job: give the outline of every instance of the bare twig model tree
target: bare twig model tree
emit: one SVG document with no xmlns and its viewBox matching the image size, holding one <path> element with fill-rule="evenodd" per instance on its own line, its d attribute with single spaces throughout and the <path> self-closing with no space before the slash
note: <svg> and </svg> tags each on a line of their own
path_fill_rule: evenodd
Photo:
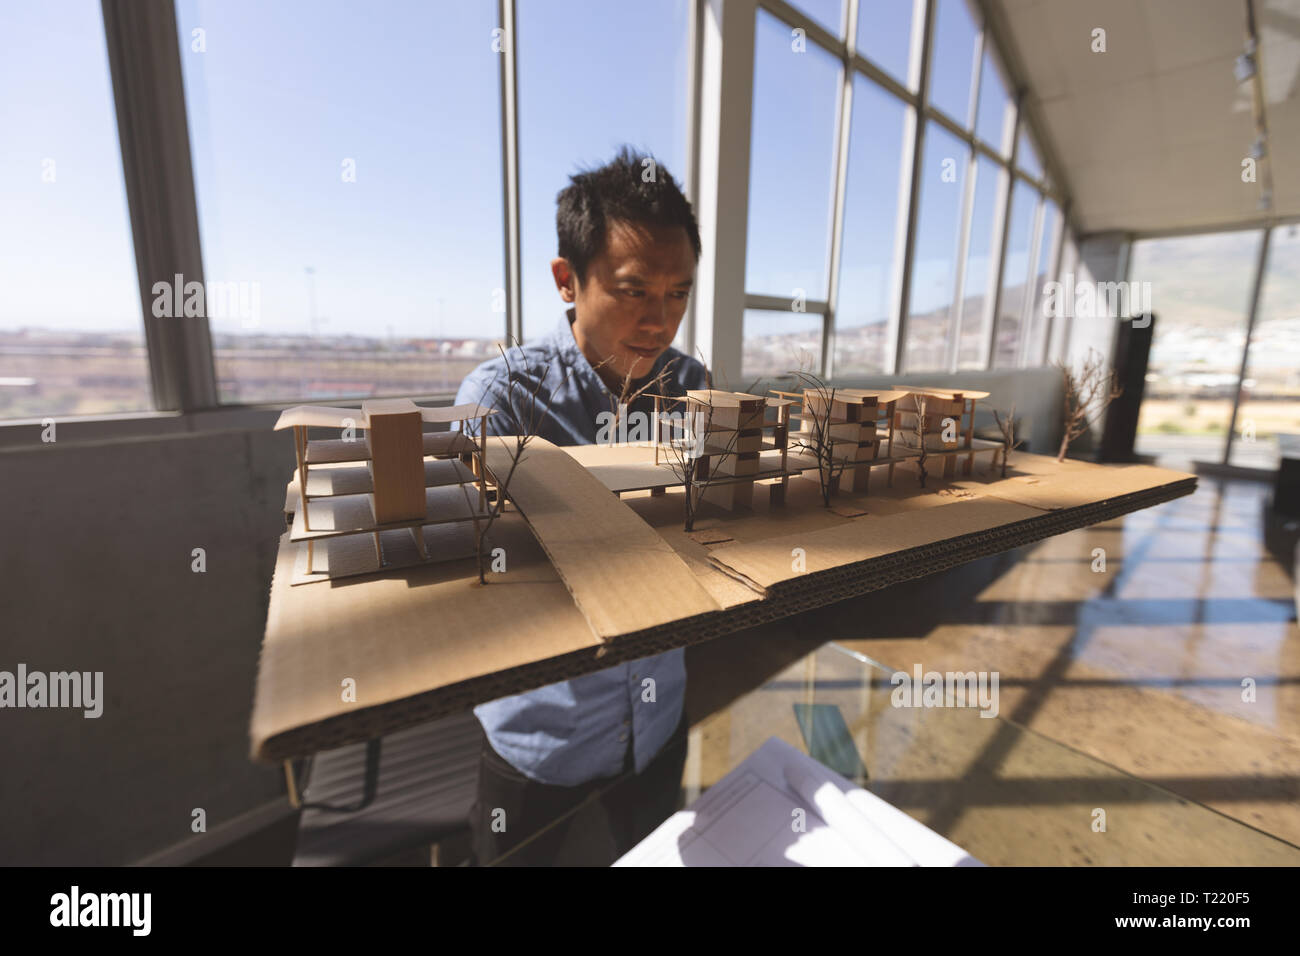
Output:
<svg viewBox="0 0 1300 956">
<path fill-rule="evenodd" d="M 498 344 L 506 369 L 506 408 L 514 417 L 521 433 L 501 437 L 501 443 L 509 459 L 509 466 L 505 473 L 495 473 L 496 485 L 495 500 L 489 503 L 485 518 L 474 520 L 477 563 L 480 584 L 486 585 L 486 537 L 492 526 L 504 511 L 511 481 L 517 468 L 524 459 L 524 450 L 535 435 L 546 413 L 545 408 L 539 408 L 539 396 L 544 375 L 540 373 L 535 374 L 535 383 L 529 388 L 521 380 L 523 375 L 512 366 L 508 349 Z M 486 394 L 479 404 L 487 404 L 489 399 Z"/>
<path fill-rule="evenodd" d="M 801 431 L 792 434 L 789 450 L 807 451 L 816 462 L 819 484 L 824 506 L 831 507 L 831 498 L 846 462 L 835 456 L 832 430 L 832 421 L 835 389 L 827 386 L 820 378 L 808 371 L 801 369 L 789 373 L 800 387 L 803 395 L 801 407 Z"/>
<path fill-rule="evenodd" d="M 928 457 L 927 438 L 928 417 L 927 413 L 928 400 L 927 396 L 921 393 L 915 393 L 916 412 L 915 433 L 917 439 L 918 455 L 916 461 L 919 474 L 920 487 L 925 489 L 928 476 L 928 472 L 926 466 Z"/>
<path fill-rule="evenodd" d="M 1007 471 L 1009 454 L 1022 444 L 1022 439 L 1016 438 L 1016 417 L 1015 407 L 1014 403 L 1004 420 L 996 409 L 992 411 L 1003 442 L 1003 447 L 1001 453 L 1001 468 L 1000 477 L 1005 478 Z"/>
<path fill-rule="evenodd" d="M 614 429 L 616 433 L 623 415 L 632 404 L 643 395 L 662 393 L 677 359 L 673 358 L 666 362 L 657 374 L 649 378 L 638 388 L 633 388 L 634 382 L 630 368 L 623 379 L 617 396 L 610 392 L 611 411 L 614 415 Z M 612 355 L 594 367 L 598 370 L 615 359 Z"/>
<path fill-rule="evenodd" d="M 672 412 L 656 420 L 656 442 L 661 445 L 666 457 L 665 463 L 682 484 L 684 493 L 684 531 L 693 532 L 701 497 L 712 478 L 712 474 L 700 475 L 704 468 L 703 448 L 712 422 L 712 403 L 689 402 L 684 398 L 660 396 L 660 400 L 672 404 L 680 403 L 684 407 L 680 418 Z"/>
<path fill-rule="evenodd" d="M 702 497 L 717 478 L 731 480 L 731 476 L 719 474 L 714 459 L 719 461 L 734 452 L 739 436 L 739 430 L 722 430 L 729 436 L 724 445 L 709 444 L 712 430 L 714 405 L 711 400 L 704 401 L 698 398 L 668 396 L 656 394 L 656 413 L 661 403 L 682 404 L 683 411 L 680 417 L 671 412 L 663 417 L 656 415 L 656 447 L 662 449 L 667 459 L 664 463 L 682 484 L 684 493 L 684 530 L 692 533 Z M 712 375 L 706 370 L 706 394 L 713 395 Z"/>
<path fill-rule="evenodd" d="M 1065 393 L 1063 418 L 1064 422 L 1063 434 L 1057 461 L 1062 462 L 1072 441 L 1088 431 L 1091 425 L 1123 391 L 1113 372 L 1107 373 L 1102 355 L 1092 348 L 1076 373 L 1063 362 L 1055 363 L 1062 374 Z"/>
</svg>

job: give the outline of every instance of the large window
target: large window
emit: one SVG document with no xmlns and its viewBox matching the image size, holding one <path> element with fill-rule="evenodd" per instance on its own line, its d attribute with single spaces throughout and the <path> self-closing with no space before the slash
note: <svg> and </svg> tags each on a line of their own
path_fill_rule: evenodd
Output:
<svg viewBox="0 0 1300 956">
<path fill-rule="evenodd" d="M 646 4 L 583 0 L 528 0 L 517 5 L 522 289 L 524 339 L 547 333 L 561 320 L 565 307 L 556 290 L 549 263 L 557 254 L 555 218 L 557 194 L 579 169 L 601 166 L 625 143 L 655 156 L 685 189 L 687 169 L 687 82 L 689 58 L 688 0 L 655 0 Z M 494 106 L 483 117 L 490 125 L 499 122 Z M 495 2 L 450 5 L 481 7 L 495 12 Z M 474 150 L 462 144 L 465 159 L 473 160 Z M 500 192 L 500 171 L 496 171 L 495 189 Z M 466 81 L 460 78 L 453 84 L 458 90 Z M 435 33 L 445 37 L 445 27 Z"/>
<path fill-rule="evenodd" d="M 1034 256 L 1033 273 L 1028 292 L 1029 305 L 1025 319 L 1027 325 L 1022 358 L 1025 365 L 1034 366 L 1042 364 L 1046 348 L 1049 322 L 1044 307 L 1046 284 L 1050 277 L 1059 229 L 1059 214 L 1056 204 L 1049 199 L 1043 201 L 1037 247 Z"/>
<path fill-rule="evenodd" d="M 931 60 L 930 103 L 964 127 L 969 125 L 971 84 L 974 73 L 976 41 L 979 31 L 971 16 L 966 0 L 935 0 L 936 19 Z"/>
<path fill-rule="evenodd" d="M 95 0 L 69 0 L 60 4 L 10 3 L 0 5 L 0 261 L 0 418 L 37 418 L 144 410 L 152 407 L 142 318 L 100 4 Z"/>
<path fill-rule="evenodd" d="M 961 307 L 961 318 L 958 345 L 957 367 L 963 369 L 983 369 L 986 361 L 985 350 L 997 280 L 996 267 L 999 237 L 997 230 L 998 201 L 1004 194 L 1008 173 L 994 161 L 982 156 L 977 160 L 974 200 L 971 219 L 969 245 Z"/>
<path fill-rule="evenodd" d="M 825 301 L 827 294 L 837 95 L 840 73 L 838 61 L 818 45 L 809 42 L 802 52 L 787 24 L 760 10 L 757 19 L 753 100 L 746 283 L 747 292 L 792 299 L 796 297 Z"/>
<path fill-rule="evenodd" d="M 899 203 L 906 202 L 906 179 L 902 178 L 903 135 L 908 107 L 860 75 L 854 81 L 852 126 L 846 193 L 838 301 L 835 325 L 833 372 L 836 376 L 885 372 L 889 321 L 893 306 L 890 296 Z"/>
<path fill-rule="evenodd" d="M 816 373 L 820 367 L 823 329 L 823 316 L 819 314 L 795 312 L 787 313 L 768 310 L 746 310 L 744 317 L 744 337 L 742 357 L 742 382 L 727 383 L 717 382 L 718 386 L 744 390 L 754 379 L 779 377 L 798 370 Z"/>
<path fill-rule="evenodd" d="M 1274 469 L 1278 466 L 1278 434 L 1300 434 L 1300 225 L 1276 227 L 1271 235 L 1255 323 L 1250 338 L 1245 377 L 1241 384 L 1240 402 L 1231 444 L 1230 463 L 1246 467 Z"/>
<path fill-rule="evenodd" d="M 975 132 L 980 139 L 997 150 L 1001 156 L 1009 155 L 1015 120 L 1015 110 L 1002 76 L 1001 69 L 991 48 L 985 48 L 980 79 L 980 87 Z"/>
<path fill-rule="evenodd" d="M 418 0 L 383 5 L 384 16 L 353 2 L 260 2 L 256 0 L 180 0 L 177 10 L 206 280 L 240 291 L 240 308 L 209 314 L 221 400 L 240 402 L 422 394 L 455 389 L 466 372 L 494 353 L 505 329 L 497 52 L 493 52 L 495 5 L 474 3 L 431 6 Z"/>
<path fill-rule="evenodd" d="M 994 345 L 994 368 L 1016 367 L 1019 363 L 1027 296 L 1031 294 L 1030 258 L 1034 243 L 1035 220 L 1040 196 L 1034 188 L 1024 181 L 1017 181 L 1013 192 L 1006 254 L 1002 279 L 1001 301 Z"/>
<path fill-rule="evenodd" d="M 1245 338 L 1250 296 L 1256 270 L 1261 234 L 1258 230 L 1139 241 L 1133 244 L 1128 281 L 1149 284 L 1151 305 L 1156 318 L 1136 449 L 1174 466 L 1187 467 L 1193 461 L 1223 461 Z"/>
<path fill-rule="evenodd" d="M 966 144 L 932 121 L 926 131 L 924 159 L 919 186 L 920 205 L 913 265 L 909 316 L 906 329 L 905 371 L 937 370 L 945 367 L 952 319 L 961 213 L 969 162 L 969 150 Z"/>
<path fill-rule="evenodd" d="M 859 3 L 856 45 L 857 51 L 904 85 L 909 85 L 911 67 L 910 56 L 915 0 L 874 0 L 868 3 Z"/>
</svg>

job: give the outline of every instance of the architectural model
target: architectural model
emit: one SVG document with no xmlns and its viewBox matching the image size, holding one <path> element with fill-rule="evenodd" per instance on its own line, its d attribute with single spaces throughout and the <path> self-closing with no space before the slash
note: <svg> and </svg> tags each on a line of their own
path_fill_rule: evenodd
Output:
<svg viewBox="0 0 1300 956">
<path fill-rule="evenodd" d="M 297 467 L 287 493 L 286 513 L 293 513 L 290 540 L 299 550 L 293 584 L 390 570 L 421 563 L 470 557 L 477 552 L 497 498 L 513 499 L 493 474 L 485 423 L 495 410 L 476 404 L 439 408 L 422 408 L 406 398 L 362 402 L 361 409 L 301 405 L 282 412 L 275 429 L 293 428 Z M 653 460 L 587 465 L 589 472 L 617 496 L 643 490 L 659 497 L 672 487 L 686 490 L 686 530 L 691 531 L 696 507 L 703 501 L 733 513 L 752 509 L 755 484 L 767 486 L 769 508 L 785 505 L 789 480 L 833 462 L 830 493 L 866 494 L 872 468 L 887 467 L 892 485 L 894 466 L 917 459 L 923 434 L 927 456 L 944 457 L 943 477 L 953 477 L 957 456 L 965 456 L 962 474 L 969 474 L 975 452 L 999 450 L 1001 443 L 973 439 L 975 403 L 988 393 L 902 385 L 889 389 L 811 388 L 763 396 L 717 389 L 691 390 L 683 396 L 654 395 Z M 310 439 L 310 428 L 340 431 L 339 437 Z M 476 422 L 477 440 L 463 427 Z M 917 430 L 922 405 L 925 409 L 923 430 Z M 424 431 L 427 425 L 450 427 L 443 431 Z"/>
<path fill-rule="evenodd" d="M 274 429 L 293 428 L 297 467 L 292 484 L 297 499 L 290 540 L 303 543 L 302 570 L 294 583 L 337 577 L 342 567 L 351 567 L 350 573 L 382 570 L 395 564 L 384 552 L 412 544 L 420 560 L 431 561 L 424 530 L 426 526 L 460 522 L 476 523 L 488 515 L 488 473 L 484 463 L 485 420 L 496 411 L 475 404 L 425 409 L 404 398 L 363 402 L 360 410 L 325 406 L 298 406 L 283 411 Z M 318 567 L 317 543 L 367 535 L 373 540 L 373 560 L 368 561 L 342 541 L 329 550 L 324 567 Z M 478 442 L 460 430 L 424 432 L 424 424 L 459 425 L 478 421 Z M 308 428 L 326 428 L 344 433 L 338 438 L 309 440 Z M 464 557 L 459 552 L 440 557 Z"/>
</svg>

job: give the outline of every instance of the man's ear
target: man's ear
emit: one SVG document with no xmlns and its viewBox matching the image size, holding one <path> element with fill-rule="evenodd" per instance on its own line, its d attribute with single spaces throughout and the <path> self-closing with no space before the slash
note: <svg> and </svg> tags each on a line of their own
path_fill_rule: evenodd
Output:
<svg viewBox="0 0 1300 956">
<path fill-rule="evenodd" d="M 560 257 L 551 260 L 551 268 L 554 281 L 563 301 L 572 304 L 576 298 L 576 278 L 567 259 Z"/>
</svg>

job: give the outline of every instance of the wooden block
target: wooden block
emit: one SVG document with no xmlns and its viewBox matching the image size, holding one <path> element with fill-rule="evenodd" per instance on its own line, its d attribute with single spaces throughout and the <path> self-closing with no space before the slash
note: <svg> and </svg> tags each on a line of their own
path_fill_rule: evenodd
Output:
<svg viewBox="0 0 1300 956">
<path fill-rule="evenodd" d="M 716 453 L 740 453 L 757 452 L 762 449 L 763 431 L 757 428 L 742 431 L 733 429 L 716 429 L 708 432 L 703 452 L 707 454 Z"/>
<path fill-rule="evenodd" d="M 931 396 L 926 396 L 926 406 L 927 416 L 951 417 L 960 419 L 964 413 L 965 404 L 962 400 L 949 401 Z M 914 412 L 918 411 L 918 401 L 916 395 L 909 395 L 898 400 L 897 407 L 900 411 Z"/>
<path fill-rule="evenodd" d="M 753 481 L 730 481 L 723 483 L 712 483 L 705 487 L 701 495 L 701 500 L 718 506 L 728 510 L 743 510 L 752 507 Z"/>
<path fill-rule="evenodd" d="M 780 482 L 775 482 L 769 485 L 769 507 L 785 506 L 785 499 L 786 483 L 782 481 Z"/>
<path fill-rule="evenodd" d="M 760 454 L 756 451 L 736 454 L 729 454 L 718 456 L 715 460 L 717 474 L 739 476 L 756 474 L 759 469 Z"/>
<path fill-rule="evenodd" d="M 874 440 L 876 428 L 874 421 L 830 424 L 828 431 L 831 438 L 836 439 L 858 442 Z"/>
<path fill-rule="evenodd" d="M 846 466 L 839 476 L 838 488 L 841 493 L 863 493 L 867 491 L 870 471 L 870 465 L 858 465 L 856 466 Z"/>
<path fill-rule="evenodd" d="M 756 408 L 747 409 L 742 406 L 709 407 L 692 402 L 689 410 L 694 414 L 702 414 L 707 422 L 709 430 L 747 430 L 761 428 L 764 421 L 765 408 L 760 405 Z"/>
<path fill-rule="evenodd" d="M 375 520 L 379 525 L 397 521 L 422 519 L 426 513 L 425 480 L 422 419 L 419 410 L 409 401 L 363 402 L 363 411 L 370 421 L 366 439 L 371 461 Z"/>
</svg>

